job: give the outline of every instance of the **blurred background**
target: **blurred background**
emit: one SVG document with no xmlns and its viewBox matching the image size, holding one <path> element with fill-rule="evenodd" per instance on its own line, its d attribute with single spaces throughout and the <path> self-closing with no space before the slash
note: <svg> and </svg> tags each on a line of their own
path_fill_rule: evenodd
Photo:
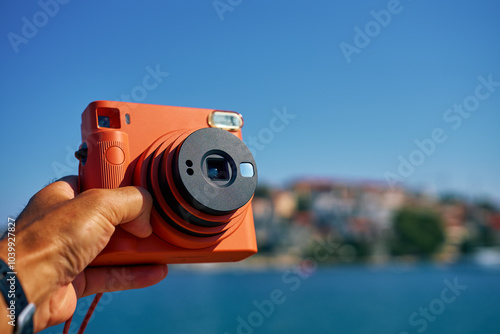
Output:
<svg viewBox="0 0 500 334">
<path fill-rule="evenodd" d="M 500 333 L 500 295 L 500 141 L 500 27 L 498 2 L 408 0 L 358 1 L 269 1 L 221 0 L 124 2 L 44 0 L 0 3 L 0 56 L 2 108 L 0 213 L 4 222 L 17 216 L 35 192 L 57 178 L 79 172 L 73 154 L 80 143 L 80 115 L 90 101 L 110 100 L 240 111 L 245 120 L 243 136 L 258 163 L 259 185 L 253 202 L 259 254 L 238 264 L 170 266 L 169 278 L 156 286 L 141 290 L 105 294 L 90 323 L 87 332 L 230 333 L 322 332 L 335 333 Z M 74 334 L 91 300 L 82 298 L 75 314 Z M 63 327 L 54 327 L 44 333 L 60 333 Z"/>
</svg>

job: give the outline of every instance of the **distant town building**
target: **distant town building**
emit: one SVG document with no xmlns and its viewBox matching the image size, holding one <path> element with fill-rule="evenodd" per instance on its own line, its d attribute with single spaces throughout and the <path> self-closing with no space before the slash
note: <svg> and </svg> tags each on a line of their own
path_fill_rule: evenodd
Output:
<svg viewBox="0 0 500 334">
<path fill-rule="evenodd" d="M 253 202 L 253 209 L 258 240 L 260 249 L 268 253 L 292 253 L 300 255 L 300 251 L 306 251 L 310 245 L 312 236 L 332 235 L 341 242 L 348 243 L 355 246 L 364 245 L 368 247 L 372 261 L 384 261 L 389 258 L 388 241 L 392 231 L 394 213 L 404 207 L 420 207 L 432 210 L 441 216 L 446 236 L 440 256 L 443 261 L 451 261 L 457 258 L 464 249 L 464 245 L 483 245 L 489 242 L 500 246 L 500 213 L 492 207 L 484 208 L 459 200 L 442 202 L 437 198 L 420 193 L 413 193 L 403 188 L 389 188 L 385 182 L 361 181 L 346 181 L 321 178 L 307 178 L 291 183 L 289 187 L 282 189 L 265 188 L 257 192 Z M 489 238 L 494 241 L 484 241 Z"/>
</svg>

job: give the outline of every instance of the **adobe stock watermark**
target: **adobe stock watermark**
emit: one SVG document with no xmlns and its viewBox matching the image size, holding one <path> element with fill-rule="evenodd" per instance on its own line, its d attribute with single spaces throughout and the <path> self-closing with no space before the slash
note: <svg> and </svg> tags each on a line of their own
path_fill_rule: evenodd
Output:
<svg viewBox="0 0 500 334">
<path fill-rule="evenodd" d="M 218 16 L 220 20 L 220 21 L 224 21 L 224 16 L 226 12 L 233 12 L 236 7 L 240 5 L 243 1 L 244 0 L 214 0 L 212 3 L 213 7 Z"/>
<path fill-rule="evenodd" d="M 28 18 L 24 15 L 21 19 L 21 23 L 20 34 L 12 32 L 7 33 L 7 37 L 16 55 L 20 50 L 19 48 L 21 44 L 26 44 L 38 35 L 40 29 L 44 27 L 49 23 L 50 19 L 54 18 L 60 12 L 60 6 L 69 3 L 71 0 L 40 0 L 36 3 L 41 8 Z"/>
<path fill-rule="evenodd" d="M 293 266 L 282 273 L 281 280 L 282 287 L 276 287 L 269 292 L 269 297 L 262 300 L 253 300 L 252 304 L 253 310 L 246 315 L 236 317 L 236 334 L 252 334 L 255 330 L 263 325 L 266 319 L 270 318 L 274 314 L 278 307 L 287 301 L 287 295 L 296 291 L 301 287 L 303 282 L 312 276 L 317 269 L 319 263 L 326 261 L 335 254 L 335 252 L 340 250 L 343 245 L 338 243 L 329 236 L 323 240 L 316 240 L 316 245 L 313 251 L 313 256 L 305 258 L 297 265 Z M 229 334 L 227 331 L 223 334 Z"/>
<path fill-rule="evenodd" d="M 422 333 L 429 327 L 429 323 L 434 322 L 439 316 L 445 312 L 446 308 L 457 300 L 468 287 L 467 285 L 460 284 L 455 276 L 453 282 L 447 279 L 446 278 L 443 282 L 445 286 L 441 291 L 439 298 L 436 298 L 430 301 L 429 304 L 423 307 L 419 307 L 418 310 L 410 314 L 408 321 L 410 326 L 414 327 L 417 333 Z M 398 334 L 410 334 L 408 331 L 402 331 Z"/>
<path fill-rule="evenodd" d="M 290 121 L 297 117 L 297 114 L 288 113 L 286 105 L 280 110 L 275 107 L 272 111 L 273 115 L 270 119 L 267 127 L 260 129 L 256 136 L 248 136 L 245 141 L 254 158 L 257 156 L 257 152 L 261 152 L 275 139 L 275 135 L 285 130 L 285 128 L 292 122 Z"/>
<path fill-rule="evenodd" d="M 353 39 L 352 44 L 342 41 L 339 45 L 339 47 L 348 65 L 351 63 L 353 54 L 360 54 L 362 50 L 366 48 L 371 42 L 375 38 L 382 32 L 382 29 L 387 27 L 392 22 L 393 16 L 400 14 L 404 8 L 400 1 L 401 0 L 389 0 L 386 5 L 386 9 L 382 9 L 378 11 L 372 10 L 371 9 L 370 14 L 373 19 L 364 24 L 363 29 L 356 25 L 353 29 L 355 33 Z"/>
<path fill-rule="evenodd" d="M 158 64 L 153 67 L 149 65 L 145 67 L 145 74 L 139 84 L 134 86 L 127 92 L 120 94 L 120 98 L 116 101 L 129 102 L 141 102 L 145 100 L 150 92 L 158 88 L 165 78 L 171 73 L 162 71 L 159 64 Z M 66 153 L 65 161 L 63 162 L 56 161 L 52 162 L 51 166 L 57 179 L 67 175 L 74 174 L 80 162 L 73 156 L 77 149 L 68 145 L 65 147 Z M 130 111 L 129 106 L 123 110 L 125 112 Z"/>
<path fill-rule="evenodd" d="M 394 189 L 397 184 L 402 182 L 413 175 L 418 167 L 422 165 L 431 156 L 437 151 L 439 145 L 447 141 L 449 136 L 446 130 L 441 127 L 437 127 L 430 131 L 430 135 L 426 138 L 413 140 L 416 148 L 406 155 L 399 155 L 398 160 L 399 164 L 395 171 L 386 171 L 384 174 L 385 179 L 390 188 Z M 493 81 L 493 74 L 489 74 L 487 77 L 481 76 L 478 77 L 479 84 L 475 87 L 474 92 L 463 99 L 462 103 L 456 103 L 444 112 L 442 118 L 445 124 L 455 131 L 461 127 L 464 121 L 472 116 L 472 113 L 478 110 L 482 102 L 488 99 L 496 90 L 500 85 L 500 81 Z"/>
</svg>

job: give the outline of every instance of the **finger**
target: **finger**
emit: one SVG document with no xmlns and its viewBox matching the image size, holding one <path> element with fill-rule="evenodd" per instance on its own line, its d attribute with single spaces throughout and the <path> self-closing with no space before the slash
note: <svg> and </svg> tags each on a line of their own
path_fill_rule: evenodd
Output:
<svg viewBox="0 0 500 334">
<path fill-rule="evenodd" d="M 80 193 L 79 186 L 79 177 L 75 175 L 69 175 L 71 176 L 67 176 L 63 177 L 56 181 L 57 182 L 64 182 L 68 184 L 71 188 L 73 192 L 73 193 L 76 197 L 76 194 Z"/>
<path fill-rule="evenodd" d="M 82 193 L 73 202 L 76 208 L 86 207 L 93 208 L 92 212 L 100 216 L 102 224 L 110 223 L 114 226 L 122 224 L 124 229 L 130 233 L 138 237 L 148 237 L 152 232 L 152 228 L 150 222 L 150 213 L 152 205 L 152 200 L 151 196 L 144 188 L 130 186 L 114 189 L 91 189 Z"/>
<path fill-rule="evenodd" d="M 124 224 L 128 231 L 138 237 L 148 237 L 153 231 L 149 220 L 152 203 L 151 197 L 147 191 L 141 188 L 131 186 L 115 189 L 91 189 L 82 193 L 75 198 L 62 204 L 42 217 L 43 223 L 28 225 L 23 234 L 18 236 L 23 240 L 23 248 L 15 250 L 21 252 L 43 254 L 43 258 L 50 262 L 57 263 L 52 273 L 64 283 L 70 283 L 99 254 L 109 241 L 117 225 Z M 62 180 L 59 186 L 73 189 Z"/>
<path fill-rule="evenodd" d="M 58 288 L 48 299 L 47 299 L 41 304 L 37 306 L 37 311 L 34 316 L 35 333 L 49 327 L 59 324 L 69 319 L 74 312 L 77 304 L 77 299 L 75 290 L 71 284 Z"/>
<path fill-rule="evenodd" d="M 36 194 L 33 197 L 35 203 L 42 202 L 45 207 L 50 206 L 56 205 L 60 203 L 74 198 L 78 193 L 78 176 L 73 175 L 64 177 L 50 184 L 42 189 Z"/>
<path fill-rule="evenodd" d="M 68 176 L 50 184 L 39 191 L 31 198 L 27 206 L 19 216 L 17 220 L 19 221 L 19 226 L 25 226 L 37 219 L 56 207 L 74 198 L 78 192 L 78 176 Z"/>
<path fill-rule="evenodd" d="M 81 274 L 77 276 L 73 282 L 74 287 L 78 298 L 98 293 L 143 288 L 156 284 L 165 278 L 168 273 L 168 267 L 165 265 L 147 265 L 143 266 L 102 267 L 90 267 L 85 269 Z"/>
</svg>

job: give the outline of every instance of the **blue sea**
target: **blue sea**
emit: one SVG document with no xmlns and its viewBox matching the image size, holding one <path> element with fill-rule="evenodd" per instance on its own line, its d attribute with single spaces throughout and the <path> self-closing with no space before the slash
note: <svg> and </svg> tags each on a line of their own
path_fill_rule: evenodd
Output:
<svg viewBox="0 0 500 334">
<path fill-rule="evenodd" d="M 188 271 L 174 266 L 165 280 L 156 286 L 145 289 L 104 294 L 85 333 L 217 333 L 221 334 L 282 333 L 368 333 L 373 334 L 456 333 L 500 334 L 500 270 L 470 265 L 437 266 L 433 265 L 389 265 L 385 266 L 351 266 L 320 268 L 313 270 L 301 270 L 297 267 L 275 270 L 264 270 Z M 75 333 L 91 300 L 86 298 L 80 300 L 70 333 Z M 62 325 L 44 330 L 43 334 L 62 333 Z"/>
</svg>

